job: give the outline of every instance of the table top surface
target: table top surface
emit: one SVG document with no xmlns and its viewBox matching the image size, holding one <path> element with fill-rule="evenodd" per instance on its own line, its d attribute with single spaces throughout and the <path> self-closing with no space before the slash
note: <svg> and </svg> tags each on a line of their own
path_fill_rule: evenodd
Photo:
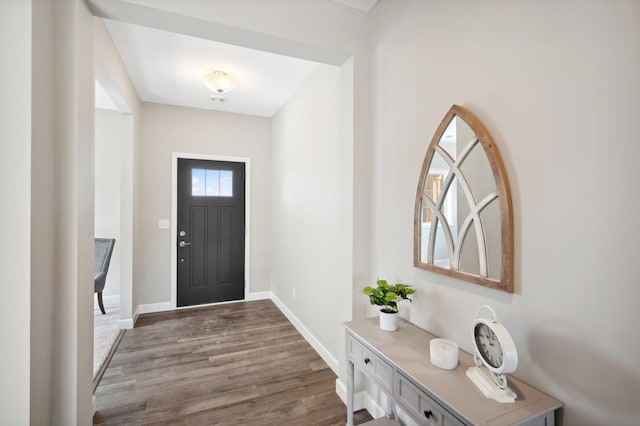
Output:
<svg viewBox="0 0 640 426">
<path fill-rule="evenodd" d="M 465 421 L 481 425 L 506 425 L 525 420 L 561 407 L 561 403 L 529 385 L 508 375 L 508 386 L 518 395 L 514 403 L 499 403 L 484 396 L 466 375 L 466 370 L 475 365 L 471 354 L 460 349 L 458 367 L 452 370 L 440 369 L 431 364 L 429 354 L 429 341 L 438 337 L 406 321 L 401 319 L 398 330 L 391 332 L 380 329 L 378 317 L 344 323 L 345 328 L 352 334 L 373 348 L 385 359 L 392 364 L 413 382 L 435 398 L 439 403 Z"/>
</svg>

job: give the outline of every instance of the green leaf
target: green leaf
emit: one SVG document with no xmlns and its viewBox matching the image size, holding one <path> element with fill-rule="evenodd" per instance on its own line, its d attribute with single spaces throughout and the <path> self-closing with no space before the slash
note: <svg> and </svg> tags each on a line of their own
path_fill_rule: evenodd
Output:
<svg viewBox="0 0 640 426">
<path fill-rule="evenodd" d="M 370 295 L 372 294 L 374 290 L 371 286 L 367 286 L 361 290 L 362 293 L 366 295 Z"/>
<path fill-rule="evenodd" d="M 390 302 L 394 301 L 400 297 L 395 293 L 393 292 L 389 292 L 385 294 L 384 299 L 389 302 Z"/>
<path fill-rule="evenodd" d="M 401 283 L 390 285 L 387 280 L 377 279 L 375 288 L 371 286 L 367 286 L 361 290 L 362 293 L 368 296 L 371 304 L 386 307 L 397 312 L 397 302 L 404 300 L 412 301 L 407 296 L 415 293 L 415 289 L 411 288 L 411 286 Z"/>
</svg>

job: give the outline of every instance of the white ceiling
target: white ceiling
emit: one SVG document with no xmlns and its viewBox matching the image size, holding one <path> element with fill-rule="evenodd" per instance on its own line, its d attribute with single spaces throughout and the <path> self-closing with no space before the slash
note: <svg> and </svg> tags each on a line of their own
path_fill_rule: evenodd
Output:
<svg viewBox="0 0 640 426">
<path fill-rule="evenodd" d="M 141 101 L 269 117 L 273 116 L 297 90 L 319 64 L 313 62 L 294 58 L 151 28 L 105 19 L 105 23 Z M 226 102 L 215 102 L 210 99 L 213 94 L 202 82 L 201 75 L 214 70 L 222 70 L 232 75 L 236 81 L 235 89 L 223 95 Z"/>
<path fill-rule="evenodd" d="M 130 3 L 90 0 L 95 10 L 103 19 L 141 101 L 179 106 L 271 117 L 285 104 L 318 66 L 317 62 L 280 55 L 270 48 L 283 41 L 266 37 L 263 41 L 270 52 L 213 41 L 212 38 L 201 38 L 186 34 L 191 32 L 189 27 L 185 27 L 180 33 L 109 19 L 129 9 L 128 18 L 137 23 L 148 25 L 147 21 L 138 16 Z M 236 81 L 234 89 L 224 95 L 225 102 L 215 102 L 210 99 L 214 94 L 202 83 L 202 75 L 212 70 L 222 70 L 232 75 Z M 328 0 L 334 3 L 367 13 L 379 0 Z M 102 102 L 100 108 L 114 108 L 108 94 L 96 85 L 96 102 Z M 330 55 L 320 61 L 330 59 L 326 63 L 342 63 Z M 208 23 L 200 32 L 211 28 L 212 24 Z M 202 24 L 194 21 L 194 25 Z"/>
</svg>

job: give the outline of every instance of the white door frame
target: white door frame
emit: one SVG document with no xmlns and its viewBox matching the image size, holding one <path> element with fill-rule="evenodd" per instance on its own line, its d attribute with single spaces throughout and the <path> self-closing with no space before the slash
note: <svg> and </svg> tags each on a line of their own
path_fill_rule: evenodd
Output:
<svg viewBox="0 0 640 426">
<path fill-rule="evenodd" d="M 177 200 L 177 171 L 178 159 L 189 159 L 233 162 L 245 164 L 245 277 L 244 300 L 247 300 L 250 293 L 250 159 L 246 157 L 239 157 L 199 154 L 172 152 L 171 211 L 171 298 L 170 305 L 171 309 L 177 309 Z"/>
</svg>

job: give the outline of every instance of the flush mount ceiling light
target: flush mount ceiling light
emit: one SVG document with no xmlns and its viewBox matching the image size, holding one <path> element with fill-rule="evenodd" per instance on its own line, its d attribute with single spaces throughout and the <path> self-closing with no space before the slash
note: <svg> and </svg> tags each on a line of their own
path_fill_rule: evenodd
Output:
<svg viewBox="0 0 640 426">
<path fill-rule="evenodd" d="M 216 93 L 216 95 L 212 96 L 212 100 L 217 101 L 224 101 L 224 98 L 220 96 L 220 95 L 229 91 L 234 87 L 235 83 L 234 79 L 227 73 L 223 71 L 217 70 L 215 71 L 209 72 L 203 76 L 203 81 L 206 86 L 212 91 Z"/>
</svg>

